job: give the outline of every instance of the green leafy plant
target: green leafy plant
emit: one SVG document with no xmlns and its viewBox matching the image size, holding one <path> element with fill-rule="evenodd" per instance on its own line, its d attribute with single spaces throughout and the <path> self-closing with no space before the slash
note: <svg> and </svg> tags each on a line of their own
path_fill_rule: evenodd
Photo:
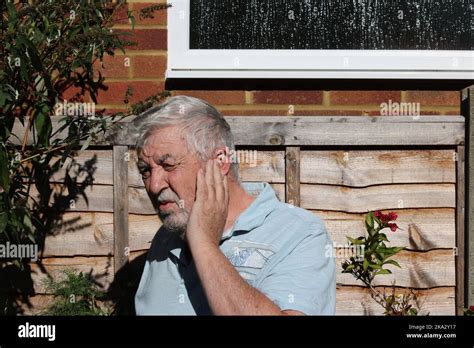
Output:
<svg viewBox="0 0 474 348">
<path fill-rule="evenodd" d="M 127 105 L 127 112 L 108 113 L 104 110 L 96 110 L 91 114 L 79 111 L 59 113 L 59 122 L 54 125 L 51 116 L 58 115 L 58 105 L 65 102 L 96 106 L 98 94 L 107 89 L 106 82 L 99 69 L 107 55 L 114 55 L 117 50 L 125 53 L 127 47 L 135 43 L 127 39 L 127 31 L 114 29 L 115 21 L 128 18 L 132 29 L 135 22 L 135 13 L 122 11 L 127 1 L 91 0 L 72 0 L 52 1 L 48 0 L 16 1 L 8 0 L 0 2 L 1 17 L 0 30 L 0 244 L 10 243 L 19 244 L 36 243 L 43 250 L 46 235 L 53 231 L 63 212 L 81 195 L 87 203 L 86 188 L 93 183 L 94 165 L 93 161 L 78 169 L 74 156 L 78 149 L 84 150 L 92 144 L 101 142 L 109 130 L 114 127 L 125 117 L 144 110 L 167 96 L 167 92 L 159 93 L 133 105 Z M 16 258 L 0 261 L 0 272 L 8 277 L 12 272 L 9 267 L 17 267 L 29 274 L 29 260 Z M 15 300 L 4 299 L 2 294 L 15 288 L 15 280 L 0 281 L 0 302 L 5 308 L 11 306 L 19 307 Z M 166 8 L 166 3 L 143 8 L 140 12 L 140 18 L 152 17 L 154 11 Z M 50 185 L 51 177 L 61 169 L 65 172 L 63 185 Z M 86 173 L 86 179 L 79 181 L 76 176 Z M 22 130 L 14 128 L 15 122 L 20 123 Z M 131 89 L 125 98 L 131 98 Z M 73 96 L 65 98 L 66 92 Z"/>
<path fill-rule="evenodd" d="M 98 300 L 105 300 L 105 292 L 101 290 L 91 274 L 84 274 L 71 269 L 62 270 L 62 279 L 54 279 L 50 277 L 43 282 L 46 289 L 53 294 L 55 298 L 53 302 L 49 304 L 48 308 L 44 311 L 44 315 L 62 316 L 93 315 L 109 315 L 111 310 L 106 307 L 98 305 Z"/>
<path fill-rule="evenodd" d="M 410 290 L 401 294 L 396 292 L 395 284 L 390 293 L 382 292 L 373 286 L 373 281 L 376 276 L 382 275 L 391 274 L 391 270 L 386 268 L 387 265 L 392 265 L 400 268 L 399 263 L 392 258 L 405 247 L 392 247 L 388 246 L 389 240 L 384 230 L 388 229 L 394 233 L 399 229 L 395 221 L 398 217 L 396 213 L 392 212 L 385 214 L 379 211 L 370 211 L 365 217 L 365 226 L 367 231 L 367 235 L 356 238 L 347 237 L 350 246 L 356 247 L 356 250 L 362 250 L 363 255 L 359 255 L 353 256 L 346 260 L 342 263 L 343 273 L 350 273 L 357 279 L 363 282 L 370 290 L 371 297 L 385 309 L 384 315 L 417 315 L 417 296 L 415 292 Z"/>
</svg>

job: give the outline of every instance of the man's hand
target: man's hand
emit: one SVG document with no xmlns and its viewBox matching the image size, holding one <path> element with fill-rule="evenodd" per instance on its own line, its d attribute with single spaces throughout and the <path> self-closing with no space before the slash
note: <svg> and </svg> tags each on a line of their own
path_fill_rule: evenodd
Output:
<svg viewBox="0 0 474 348">
<path fill-rule="evenodd" d="M 198 172 L 197 177 L 197 183 L 196 198 L 190 214 L 186 234 L 187 240 L 192 250 L 194 245 L 205 243 L 218 246 L 223 232 L 227 217 L 229 198 L 227 182 L 227 176 L 222 175 L 219 168 L 217 160 L 211 159 L 206 164 L 205 170 L 201 168 Z"/>
</svg>

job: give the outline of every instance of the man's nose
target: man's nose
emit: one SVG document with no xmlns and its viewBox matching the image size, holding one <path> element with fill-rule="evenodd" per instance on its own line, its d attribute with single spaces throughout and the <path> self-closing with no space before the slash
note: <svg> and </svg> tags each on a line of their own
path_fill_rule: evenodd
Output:
<svg viewBox="0 0 474 348">
<path fill-rule="evenodd" d="M 163 189 L 168 187 L 167 174 L 165 170 L 163 168 L 159 167 L 154 167 L 156 168 L 152 168 L 151 173 L 149 180 L 148 191 L 153 194 L 158 195 Z"/>
</svg>

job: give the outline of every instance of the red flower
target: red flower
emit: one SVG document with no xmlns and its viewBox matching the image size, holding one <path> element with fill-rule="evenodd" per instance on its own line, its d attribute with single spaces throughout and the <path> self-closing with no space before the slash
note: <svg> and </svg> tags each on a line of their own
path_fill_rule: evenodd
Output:
<svg viewBox="0 0 474 348">
<path fill-rule="evenodd" d="M 395 232 L 396 231 L 398 227 L 397 224 L 393 223 L 389 223 L 388 226 L 391 230 L 393 232 Z"/>
<path fill-rule="evenodd" d="M 471 305 L 469 308 L 470 311 L 474 311 L 474 305 Z"/>
<path fill-rule="evenodd" d="M 382 214 L 380 211 L 375 211 L 374 214 L 375 217 L 380 218 Z"/>
<path fill-rule="evenodd" d="M 383 224 L 385 224 L 389 221 L 390 221 L 389 215 L 383 214 L 382 213 L 380 219 Z"/>
<path fill-rule="evenodd" d="M 398 216 L 395 212 L 390 212 L 388 215 L 389 220 L 392 221 L 396 220 Z"/>
</svg>

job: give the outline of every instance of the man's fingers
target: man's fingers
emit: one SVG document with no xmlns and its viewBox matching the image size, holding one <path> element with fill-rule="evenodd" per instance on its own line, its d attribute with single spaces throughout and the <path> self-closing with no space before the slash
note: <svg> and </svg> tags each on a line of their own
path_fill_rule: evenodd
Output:
<svg viewBox="0 0 474 348">
<path fill-rule="evenodd" d="M 228 175 L 225 175 L 223 180 L 224 196 L 224 203 L 227 208 L 229 200 L 228 183 Z"/>
<path fill-rule="evenodd" d="M 213 161 L 214 171 L 214 181 L 216 192 L 216 200 L 221 203 L 223 203 L 225 198 L 224 188 L 223 183 L 223 179 L 217 159 Z"/>
<path fill-rule="evenodd" d="M 198 171 L 197 177 L 196 192 L 196 200 L 198 197 L 201 198 L 206 199 L 207 197 L 207 189 L 205 181 L 204 172 L 203 168 L 200 168 Z"/>
<path fill-rule="evenodd" d="M 214 181 L 213 166 L 213 162 L 214 161 L 210 160 L 206 162 L 206 170 L 205 177 L 207 188 L 207 199 L 212 202 L 215 201 L 216 197 Z"/>
</svg>

